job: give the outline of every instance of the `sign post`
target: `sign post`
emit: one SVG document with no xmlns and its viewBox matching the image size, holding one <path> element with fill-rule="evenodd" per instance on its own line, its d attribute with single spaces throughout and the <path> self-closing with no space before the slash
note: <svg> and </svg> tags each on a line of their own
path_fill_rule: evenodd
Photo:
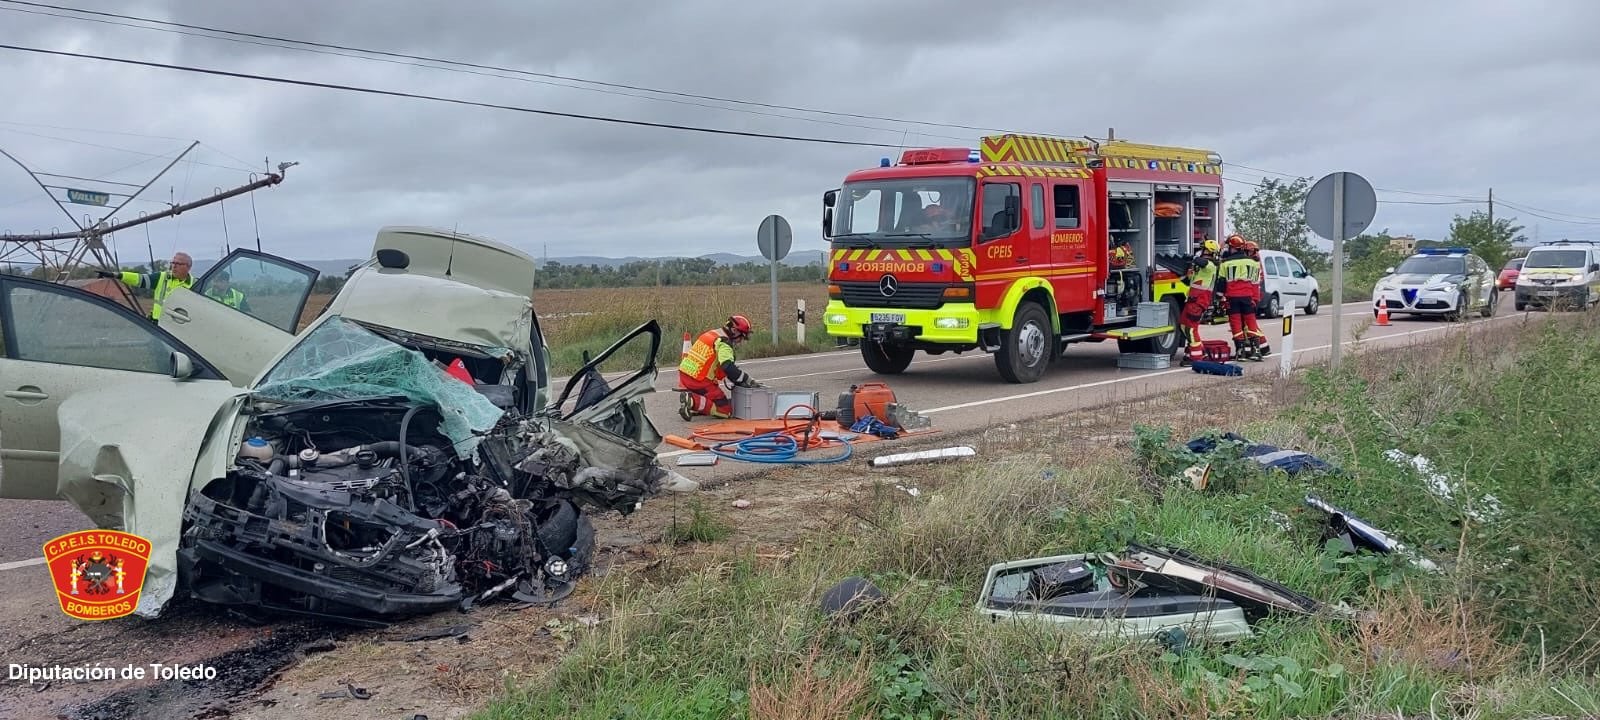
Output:
<svg viewBox="0 0 1600 720">
<path fill-rule="evenodd" d="M 786 256 L 792 244 L 792 231 L 786 219 L 779 215 L 773 214 L 763 219 L 758 228 L 757 244 L 762 254 L 770 263 L 771 335 L 774 345 L 779 341 L 778 327 L 779 323 L 778 306 L 778 262 Z"/>
<path fill-rule="evenodd" d="M 1375 217 L 1377 206 L 1375 190 L 1367 180 L 1358 174 L 1340 171 L 1324 175 L 1309 191 L 1304 204 L 1304 212 L 1310 229 L 1317 234 L 1332 241 L 1332 303 L 1330 368 L 1335 370 L 1339 367 L 1342 345 L 1341 323 L 1343 292 L 1344 240 L 1365 231 Z"/>
</svg>

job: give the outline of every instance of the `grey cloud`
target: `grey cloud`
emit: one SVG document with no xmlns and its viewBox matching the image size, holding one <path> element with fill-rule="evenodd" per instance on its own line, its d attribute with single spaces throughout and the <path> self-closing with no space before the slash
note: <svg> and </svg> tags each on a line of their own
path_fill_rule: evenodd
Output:
<svg viewBox="0 0 1600 720">
<path fill-rule="evenodd" d="M 261 33 L 518 67 L 630 84 L 848 112 L 1080 135 L 1115 127 L 1122 138 L 1214 148 L 1233 164 L 1313 176 L 1337 169 L 1360 171 L 1380 187 L 1449 194 L 1495 192 L 1537 207 L 1600 218 L 1594 174 L 1600 55 L 1588 38 L 1600 21 L 1600 4 L 1549 2 L 1289 3 L 1261 0 L 1221 5 L 1021 2 L 982 7 L 965 2 L 663 3 L 477 3 L 468 11 L 437 3 L 287 0 L 271 3 L 77 1 L 80 6 Z M 10 53 L 0 56 L 0 80 L 19 97 L 50 99 L 0 111 L 0 120 L 202 139 L 202 162 L 260 168 L 262 156 L 302 162 L 286 183 L 256 197 L 267 249 L 308 258 L 350 257 L 364 252 L 377 226 L 393 223 L 440 224 L 500 237 L 535 252 L 601 254 L 748 252 L 756 223 L 769 211 L 788 215 L 799 247 L 816 247 L 820 192 L 894 149 L 832 147 L 621 126 Z M 0 12 L 0 36 L 11 42 L 651 121 L 911 145 L 975 145 L 979 132 L 823 115 L 828 124 L 669 102 L 377 62 Z M 58 171 L 91 176 L 140 160 L 141 156 L 17 134 L 18 130 L 150 152 L 174 153 L 183 142 L 0 125 L 0 145 Z M 64 218 L 16 173 L 0 168 L 0 228 L 58 224 Z M 181 244 L 204 256 L 221 244 L 221 214 L 208 208 L 150 229 L 158 256 Z M 244 181 L 244 172 L 184 164 L 158 184 L 153 199 L 189 198 Z M 1464 206 L 1384 205 L 1375 226 L 1437 237 Z M 230 240 L 254 233 L 243 200 L 227 205 Z M 1596 228 L 1521 217 L 1547 236 Z M 136 181 L 159 166 L 152 160 L 114 178 Z M 1240 167 L 1228 177 L 1257 182 L 1262 173 Z"/>
</svg>

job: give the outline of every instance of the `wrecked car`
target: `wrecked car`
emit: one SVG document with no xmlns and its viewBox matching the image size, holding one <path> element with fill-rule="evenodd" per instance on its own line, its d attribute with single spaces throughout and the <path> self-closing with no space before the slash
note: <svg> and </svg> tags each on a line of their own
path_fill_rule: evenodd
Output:
<svg viewBox="0 0 1600 720">
<path fill-rule="evenodd" d="M 651 320 L 591 360 L 549 401 L 548 354 L 531 301 L 535 263 L 527 254 L 492 240 L 425 228 L 391 227 L 379 231 L 372 253 L 317 318 L 295 334 L 318 274 L 311 267 L 242 249 L 166 300 L 159 326 L 106 299 L 65 286 L 15 277 L 0 278 L 0 321 L 4 321 L 3 402 L 0 406 L 0 497 L 70 500 L 100 526 L 132 532 L 152 541 L 152 558 L 136 613 L 153 618 L 181 591 L 202 601 L 353 621 L 374 621 L 468 605 L 504 594 L 529 603 L 559 600 L 587 568 L 593 548 L 592 511 L 631 512 L 654 493 L 691 484 L 658 464 L 654 450 L 661 437 L 644 412 L 641 394 L 653 391 L 660 327 Z M 249 296 L 248 311 L 209 298 L 207 286 L 220 276 Z M 627 371 L 613 384 L 601 373 Z"/>
<path fill-rule="evenodd" d="M 1001 619 L 1045 621 L 1095 636 L 1157 641 L 1175 629 L 1182 629 L 1187 636 L 1221 643 L 1252 636 L 1251 624 L 1273 613 L 1308 615 L 1320 610 L 1320 602 L 1238 567 L 1200 559 L 1184 551 L 1129 545 L 1125 553 L 1055 555 L 1000 563 L 990 566 L 975 609 L 995 622 Z"/>
</svg>

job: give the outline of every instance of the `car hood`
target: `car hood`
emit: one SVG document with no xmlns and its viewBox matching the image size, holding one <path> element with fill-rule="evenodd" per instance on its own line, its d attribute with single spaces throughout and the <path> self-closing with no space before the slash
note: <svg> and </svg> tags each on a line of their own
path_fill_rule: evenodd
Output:
<svg viewBox="0 0 1600 720">
<path fill-rule="evenodd" d="M 118 529 L 141 536 L 151 543 L 151 557 L 136 614 L 155 618 L 177 588 L 176 557 L 184 510 L 199 457 L 206 446 L 227 446 L 228 434 L 247 391 L 221 382 L 193 382 L 176 389 L 165 384 L 139 384 L 74 395 L 63 402 L 58 411 L 61 445 L 58 478 L 59 492 L 103 528 Z M 106 407 L 141 408 L 141 413 L 104 412 Z"/>
<path fill-rule="evenodd" d="M 360 322 L 390 328 L 402 328 L 411 333 L 480 346 L 508 348 L 524 355 L 531 353 L 532 302 L 529 296 L 434 277 L 378 267 L 365 267 L 354 273 L 327 311 Z M 427 298 L 426 302 L 415 302 L 416 298 Z"/>
<path fill-rule="evenodd" d="M 1425 287 L 1451 281 L 1452 278 L 1460 278 L 1459 274 L 1452 274 L 1442 273 L 1440 274 L 1398 274 L 1390 277 L 1383 283 L 1398 287 Z"/>
</svg>

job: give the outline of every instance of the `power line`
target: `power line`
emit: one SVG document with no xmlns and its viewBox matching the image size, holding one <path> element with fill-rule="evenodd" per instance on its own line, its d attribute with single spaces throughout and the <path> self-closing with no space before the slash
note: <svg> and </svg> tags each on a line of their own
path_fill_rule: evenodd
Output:
<svg viewBox="0 0 1600 720">
<path fill-rule="evenodd" d="M 147 159 L 140 163 L 153 159 L 165 157 L 171 153 L 152 153 L 125 148 L 60 137 L 10 128 L 0 128 L 0 132 L 7 132 L 91 147 L 122 152 L 130 154 L 143 156 Z M 252 170 L 196 161 L 189 161 L 197 164 L 215 168 L 243 172 L 255 172 Z"/>
<path fill-rule="evenodd" d="M 1499 203 L 1516 211 L 1535 217 L 1554 222 L 1564 224 L 1586 226 L 1593 226 L 1600 225 L 1600 219 L 1580 220 L 1574 220 L 1564 219 L 1541 213 L 1520 205 L 1500 200 Z M 1571 216 L 1574 217 L 1583 217 L 1581 216 Z"/>
<path fill-rule="evenodd" d="M 1008 132 L 1003 129 L 827 110 L 669 90 L 644 86 L 610 82 L 487 64 L 318 42 L 113 13 L 17 0 L 0 0 L 4 3 L 140 22 L 169 27 L 215 33 L 234 37 L 213 39 L 260 44 L 236 39 L 245 38 L 306 46 L 312 48 L 352 52 L 383 57 L 448 65 L 454 68 L 433 68 L 443 70 L 462 68 L 509 73 L 521 76 L 580 83 L 608 88 L 645 92 L 668 96 L 838 117 L 985 132 Z M 779 115 L 788 119 L 815 122 L 827 122 L 820 120 Z M 88 18 L 53 15 L 70 19 L 104 22 Z M 710 106 L 716 109 L 739 112 L 748 112 L 734 108 Z M 556 86 L 584 90 L 595 89 L 556 84 Z M 648 100 L 671 101 L 664 98 L 641 97 Z M 866 128 L 885 131 L 897 131 L 883 128 Z M 12 8 L 4 8 L 19 12 L 30 12 Z M 494 74 L 490 76 L 517 80 Z M 52 15 L 35 11 L 31 14 Z M 374 61 L 379 58 L 360 58 Z M 156 30 L 163 28 L 141 28 Z"/>
<path fill-rule="evenodd" d="M 1572 218 L 1577 218 L 1583 220 L 1600 222 L 1600 217 L 1586 216 L 1560 212 L 1556 211 L 1543 209 L 1512 201 L 1507 201 L 1503 199 L 1498 201 L 1505 205 L 1514 207 L 1527 212 L 1539 212 Z"/>
<path fill-rule="evenodd" d="M 423 100 L 483 108 L 634 126 L 658 128 L 710 134 L 847 146 L 882 148 L 898 148 L 898 145 L 827 138 L 776 134 L 647 121 L 609 116 L 592 115 L 469 100 L 333 83 L 328 83 L 189 66 L 4 44 L 0 44 L 0 48 L 40 54 L 96 60 L 123 64 L 258 81 L 384 96 Z"/>
<path fill-rule="evenodd" d="M 805 122 L 809 122 L 883 132 L 901 133 L 902 129 L 875 126 L 804 117 L 667 98 L 657 97 L 594 87 L 585 87 L 524 77 L 509 77 L 504 75 L 454 67 L 447 67 L 339 52 L 228 37 L 223 37 L 163 27 L 152 27 L 108 20 L 73 16 L 18 8 L 0 7 L 0 10 L 105 24 L 136 29 L 170 33 L 185 36 L 239 43 L 265 47 L 413 67 L 544 85 L 555 87 L 656 101 Z M 967 138 L 911 132 L 919 136 L 963 140 Z M 0 2 L 12 2 L 16 0 L 0 0 Z M 293 40 L 284 42 L 303 42 Z"/>
</svg>

